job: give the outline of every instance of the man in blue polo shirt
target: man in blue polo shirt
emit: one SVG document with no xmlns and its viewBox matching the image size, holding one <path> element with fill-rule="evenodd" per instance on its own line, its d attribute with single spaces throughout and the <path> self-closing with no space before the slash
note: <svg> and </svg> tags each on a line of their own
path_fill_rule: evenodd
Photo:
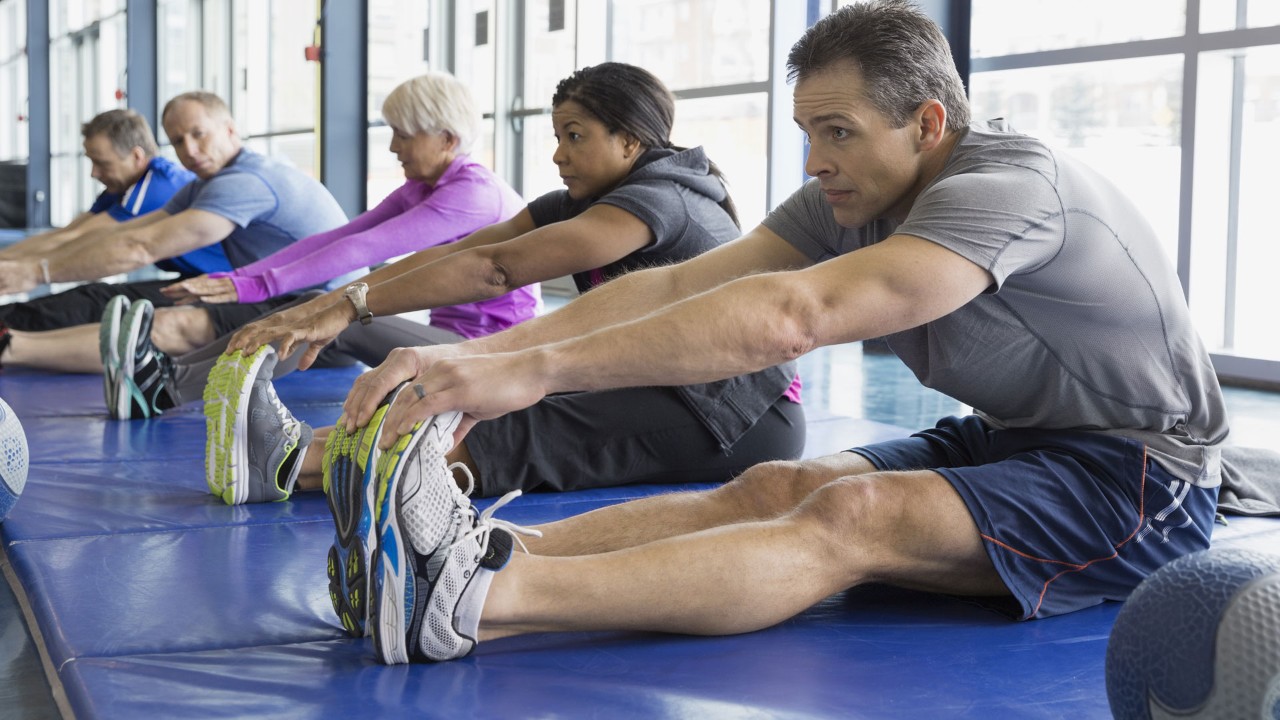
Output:
<svg viewBox="0 0 1280 720">
<path fill-rule="evenodd" d="M 131 109 L 114 109 L 99 114 L 81 127 L 85 154 L 91 163 L 91 176 L 105 187 L 88 210 L 77 216 L 66 226 L 35 235 L 0 250 L 0 260 L 45 259 L 63 245 L 96 230 L 113 227 L 163 207 L 178 189 L 195 179 L 195 175 L 171 160 L 158 155 L 158 149 L 151 127 L 142 115 Z M 211 272 L 215 268 L 228 268 L 229 264 L 221 253 L 202 250 L 157 264 L 163 269 L 189 273 Z"/>
<path fill-rule="evenodd" d="M 328 230 L 347 222 L 344 214 L 330 193 L 318 182 L 293 167 L 243 147 L 227 105 L 216 95 L 198 91 L 175 96 L 164 108 L 161 121 L 181 163 L 197 177 L 179 191 L 159 210 L 115 225 L 90 231 L 56 247 L 44 257 L 0 258 L 0 294 L 23 292 L 42 283 L 89 280 L 126 272 L 154 263 L 183 261 L 204 250 L 226 259 L 224 270 L 249 264 L 303 237 Z M 0 308 L 0 323 L 14 330 L 45 330 L 98 322 L 112 296 L 122 295 L 130 300 L 147 299 L 157 306 L 173 304 L 158 290 L 173 280 L 113 284 L 89 283 L 59 294 Z M 208 272 L 207 266 L 175 266 L 183 276 Z M 243 305 L 248 320 L 261 314 L 266 309 Z"/>
</svg>

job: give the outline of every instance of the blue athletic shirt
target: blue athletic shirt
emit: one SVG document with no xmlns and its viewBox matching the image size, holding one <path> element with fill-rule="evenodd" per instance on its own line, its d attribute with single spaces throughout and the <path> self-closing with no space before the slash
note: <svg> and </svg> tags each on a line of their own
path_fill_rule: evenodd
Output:
<svg viewBox="0 0 1280 720">
<path fill-rule="evenodd" d="M 104 190 L 95 201 L 89 211 L 94 214 L 105 212 L 116 221 L 124 222 L 162 208 L 179 189 L 196 179 L 195 175 L 178 164 L 164 157 L 155 157 L 149 163 L 145 174 L 123 193 L 114 193 Z M 213 272 L 224 272 L 232 269 L 220 244 L 196 249 L 177 257 L 163 260 L 156 263 L 159 268 L 185 275 L 196 275 Z"/>
<path fill-rule="evenodd" d="M 188 209 L 200 209 L 224 217 L 235 224 L 235 229 L 219 243 L 232 268 L 250 264 L 279 250 L 302 238 L 346 224 L 347 218 L 335 199 L 322 184 L 291 165 L 244 148 L 229 164 L 211 178 L 195 180 L 178 191 L 162 209 L 173 215 Z"/>
</svg>

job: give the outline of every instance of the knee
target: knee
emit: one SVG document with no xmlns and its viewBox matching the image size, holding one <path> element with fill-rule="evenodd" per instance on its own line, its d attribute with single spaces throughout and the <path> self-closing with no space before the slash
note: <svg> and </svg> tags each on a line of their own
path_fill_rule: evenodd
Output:
<svg viewBox="0 0 1280 720">
<path fill-rule="evenodd" d="M 817 535 L 820 544 L 846 557 L 851 549 L 857 549 L 855 555 L 865 558 L 874 556 L 878 549 L 892 549 L 894 531 L 903 519 L 905 504 L 911 500 L 904 495 L 901 485 L 893 482 L 889 474 L 878 473 L 867 475 L 843 477 L 827 483 L 810 494 L 794 511 L 790 518 Z"/>
<path fill-rule="evenodd" d="M 152 341 L 156 347 L 170 354 L 179 354 L 189 352 L 214 340 L 212 322 L 207 311 L 199 308 L 159 308 L 155 313 L 151 335 Z"/>
<path fill-rule="evenodd" d="M 744 511 L 745 516 L 763 519 L 777 517 L 793 510 L 805 499 L 812 487 L 810 473 L 803 462 L 778 460 L 761 463 L 750 468 L 713 492 L 721 499 L 732 502 Z"/>
</svg>

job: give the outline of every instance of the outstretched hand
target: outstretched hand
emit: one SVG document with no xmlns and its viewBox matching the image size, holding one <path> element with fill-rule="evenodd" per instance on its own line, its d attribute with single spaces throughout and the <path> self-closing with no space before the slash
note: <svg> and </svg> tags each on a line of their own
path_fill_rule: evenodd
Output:
<svg viewBox="0 0 1280 720">
<path fill-rule="evenodd" d="M 456 436 L 463 433 L 478 421 L 492 419 L 533 405 L 546 396 L 546 382 L 536 350 L 522 352 L 467 356 L 437 360 L 398 394 L 384 418 L 379 445 L 384 450 L 391 447 L 400 436 L 411 431 L 415 423 L 446 411 L 459 411 L 465 413 L 464 421 Z M 416 391 L 417 386 L 421 386 L 422 393 Z"/>
<path fill-rule="evenodd" d="M 232 336 L 227 348 L 228 352 L 240 352 L 250 355 L 265 344 L 274 344 L 281 359 L 288 357 L 300 348 L 306 347 L 298 365 L 301 371 L 311 366 L 323 348 L 349 325 L 349 304 L 342 300 L 335 302 L 323 296 L 312 301 L 270 315 L 247 325 Z"/>
<path fill-rule="evenodd" d="M 27 292 L 43 282 L 39 262 L 27 259 L 18 259 L 16 260 L 0 260 L 0 294 Z"/>
<path fill-rule="evenodd" d="M 344 402 L 341 422 L 345 424 L 347 432 L 354 432 L 357 428 L 366 426 L 386 396 L 399 385 L 420 375 L 437 360 L 452 357 L 458 357 L 464 354 L 457 344 L 395 348 L 379 366 L 358 377 Z"/>
<path fill-rule="evenodd" d="M 207 274 L 187 279 L 162 288 L 161 292 L 177 304 L 193 304 L 199 302 L 210 304 L 231 303 L 239 302 L 238 293 L 230 277 L 211 278 Z"/>
</svg>

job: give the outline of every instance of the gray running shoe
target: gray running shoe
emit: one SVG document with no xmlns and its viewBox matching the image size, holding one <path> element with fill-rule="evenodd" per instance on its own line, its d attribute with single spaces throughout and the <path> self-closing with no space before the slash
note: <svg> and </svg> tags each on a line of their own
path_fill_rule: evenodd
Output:
<svg viewBox="0 0 1280 720">
<path fill-rule="evenodd" d="M 540 532 L 492 518 L 494 511 L 521 494 L 513 490 L 479 515 L 455 481 L 452 471 L 459 468 L 470 479 L 469 471 L 460 462 L 448 467 L 444 456 L 452 446 L 452 435 L 462 416 L 450 412 L 422 423 L 379 458 L 379 503 L 376 515 L 379 525 L 379 546 L 369 621 L 379 659 L 386 664 L 454 659 L 469 654 L 477 643 L 480 614 L 494 574 L 509 561 L 517 533 L 537 536 Z"/>
<path fill-rule="evenodd" d="M 248 357 L 237 352 L 223 354 L 210 372 L 204 393 L 207 426 L 206 477 L 210 492 L 231 506 L 251 502 L 281 501 L 290 497 L 301 466 L 301 455 L 310 443 L 313 433 L 309 426 L 297 420 L 278 398 L 270 379 L 278 359 L 273 347 L 266 345 Z"/>
<path fill-rule="evenodd" d="M 130 306 L 129 297 L 118 295 L 111 298 L 106 305 L 100 324 L 99 335 L 100 354 L 104 373 L 104 400 L 110 415 L 116 418 L 117 395 L 120 391 L 120 385 L 118 380 L 120 365 L 118 350 L 120 331 L 123 318 Z"/>
<path fill-rule="evenodd" d="M 145 298 L 128 305 L 128 300 L 118 295 L 113 301 L 122 300 L 128 308 L 117 320 L 118 304 L 114 307 L 109 304 L 100 329 L 100 352 L 110 336 L 115 336 L 117 345 L 114 354 L 104 354 L 104 391 L 107 397 L 109 415 L 116 419 L 143 419 L 157 416 L 176 405 L 168 389 L 174 384 L 172 360 L 152 344 L 151 335 L 155 312 L 152 303 Z M 115 363 L 115 372 L 108 371 L 109 363 Z"/>
</svg>

